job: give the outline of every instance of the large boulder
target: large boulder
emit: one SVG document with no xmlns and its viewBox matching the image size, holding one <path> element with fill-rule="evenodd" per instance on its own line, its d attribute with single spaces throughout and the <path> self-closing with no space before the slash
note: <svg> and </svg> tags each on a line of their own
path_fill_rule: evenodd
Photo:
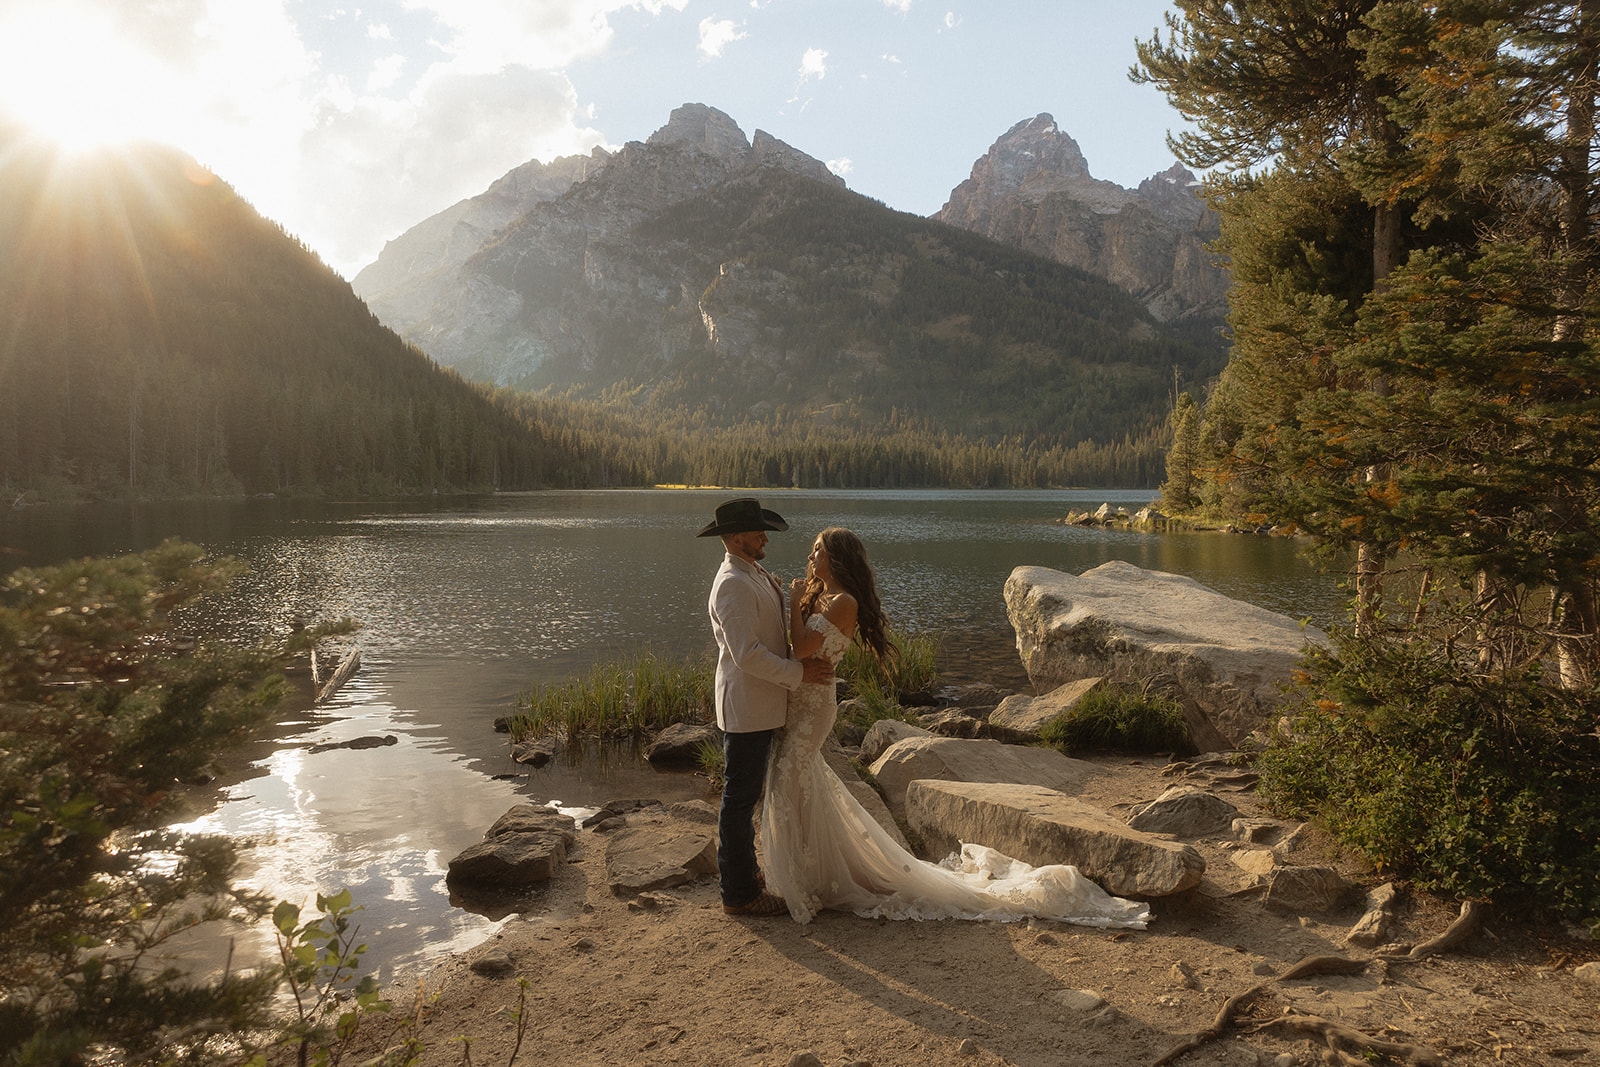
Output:
<svg viewBox="0 0 1600 1067">
<path fill-rule="evenodd" d="M 1143 899 L 1170 895 L 1198 886 L 1205 871 L 1205 860 L 1193 846 L 1158 839 L 1133 830 L 1107 813 L 1076 798 L 1051 789 L 1007 783 L 976 783 L 921 780 L 912 783 L 906 795 L 906 817 L 911 828 L 920 834 L 930 854 L 952 852 L 963 842 L 982 844 L 1033 865 L 1070 864 L 1112 894 Z"/>
<path fill-rule="evenodd" d="M 906 738 L 893 745 L 869 768 L 882 788 L 891 812 L 903 813 L 906 791 L 913 780 L 926 779 L 967 782 L 1020 783 L 1073 793 L 1079 792 L 1088 778 L 1100 771 L 1095 764 L 1069 758 L 1055 749 L 1010 745 L 994 740 L 972 740 L 931 736 Z"/>
<path fill-rule="evenodd" d="M 1189 578 L 1112 560 L 1077 576 L 1047 568 L 1028 566 L 1015 568 L 1004 586 L 1008 615 L 1016 633 L 1018 651 L 1035 687 L 1044 692 L 1071 681 L 1100 676 L 1119 682 L 1138 682 L 1160 674 L 1174 679 L 1197 743 L 1204 750 L 1220 739 L 1235 746 L 1253 731 L 1268 724 L 1281 700 L 1281 691 L 1308 645 L 1328 643 L 1323 631 L 1285 616 L 1222 595 Z"/>
</svg>

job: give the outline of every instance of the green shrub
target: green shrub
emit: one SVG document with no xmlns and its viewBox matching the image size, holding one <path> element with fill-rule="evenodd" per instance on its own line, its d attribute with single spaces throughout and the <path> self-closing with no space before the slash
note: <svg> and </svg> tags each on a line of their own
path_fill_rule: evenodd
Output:
<svg viewBox="0 0 1600 1067">
<path fill-rule="evenodd" d="M 1536 664 L 1515 672 L 1484 675 L 1452 655 L 1448 643 L 1335 633 L 1336 649 L 1309 656 L 1296 714 L 1258 760 L 1261 796 L 1280 814 L 1319 818 L 1333 834 L 1381 869 L 1412 880 L 1421 888 L 1452 896 L 1549 909 L 1571 919 L 1595 923 L 1600 916 L 1600 740 L 1594 732 L 1600 717 L 1600 697 L 1593 689 L 1571 693 L 1546 685 Z"/>
<path fill-rule="evenodd" d="M 1109 749 L 1144 751 L 1167 751 L 1188 749 L 1192 744 L 1182 708 L 1175 700 L 1137 690 L 1103 686 L 1090 691 L 1067 713 L 1047 723 L 1039 733 L 1045 743 L 1069 752 Z"/>
<path fill-rule="evenodd" d="M 207 981 L 158 964 L 169 940 L 201 921 L 261 919 L 272 904 L 230 884 L 236 856 L 227 839 L 162 829 L 174 814 L 175 784 L 191 778 L 215 753 L 269 721 L 286 688 L 279 671 L 315 640 L 351 629 L 346 622 L 304 630 L 279 647 L 245 649 L 180 632 L 174 614 L 227 584 L 235 565 L 205 559 L 199 547 L 170 542 L 146 553 L 15 572 L 0 581 L 0 916 L 0 1062 L 26 1064 L 89 1062 L 237 1062 L 251 1047 L 304 1038 L 319 1051 L 332 1032 L 314 1027 L 290 1034 L 271 1014 L 272 997 L 284 981 L 311 974 L 350 976 L 358 951 L 346 938 L 331 956 L 304 945 L 324 927 L 300 927 L 296 959 L 311 964 L 312 972 L 271 966 Z M 368 987 L 363 1011 L 377 1006 Z"/>
</svg>

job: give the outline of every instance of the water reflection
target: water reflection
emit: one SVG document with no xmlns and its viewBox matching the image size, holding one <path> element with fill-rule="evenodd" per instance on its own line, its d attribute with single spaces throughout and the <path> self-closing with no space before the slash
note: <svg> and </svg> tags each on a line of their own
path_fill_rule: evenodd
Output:
<svg viewBox="0 0 1600 1067">
<path fill-rule="evenodd" d="M 191 620 L 208 631 L 255 636 L 286 633 L 297 619 L 358 619 L 364 667 L 333 704 L 288 724 L 279 748 L 194 826 L 249 841 L 245 881 L 273 897 L 301 901 L 348 886 L 362 906 L 370 963 L 385 977 L 478 941 L 505 914 L 503 902 L 480 914 L 449 896 L 445 867 L 513 803 L 549 804 L 584 812 L 615 798 L 655 797 L 668 802 L 707 795 L 707 780 L 681 770 L 657 771 L 626 750 L 596 750 L 534 770 L 514 764 L 492 721 L 514 709 L 519 691 L 566 680 L 606 657 L 647 650 L 678 659 L 711 651 L 704 601 L 721 546 L 693 536 L 730 491 L 561 492 L 386 505 L 256 501 L 232 504 L 42 509 L 0 517 L 0 543 L 11 566 L 138 549 L 178 535 L 244 561 L 250 569 L 230 593 Z M 1228 595 L 1321 624 L 1335 616 L 1342 600 L 1333 578 L 1308 566 L 1288 541 L 1222 534 L 1159 534 L 1065 526 L 1057 521 L 1070 508 L 1144 504 L 1149 493 L 762 492 L 763 503 L 785 515 L 791 530 L 773 537 L 767 563 L 782 577 L 798 575 L 815 532 L 828 525 L 849 525 L 862 536 L 878 570 L 886 608 L 897 627 L 943 635 L 943 666 L 958 679 L 1026 686 L 1003 603 L 1002 584 L 1015 566 L 1039 565 L 1077 573 L 1112 559 L 1188 575 Z M 392 747 L 309 752 L 309 746 L 393 734 Z M 254 950 L 271 951 L 270 930 L 257 931 Z"/>
</svg>

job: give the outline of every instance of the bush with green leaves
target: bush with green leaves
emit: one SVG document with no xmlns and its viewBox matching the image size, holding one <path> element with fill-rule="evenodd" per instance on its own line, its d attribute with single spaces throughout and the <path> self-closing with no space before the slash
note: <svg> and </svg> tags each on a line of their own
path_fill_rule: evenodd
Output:
<svg viewBox="0 0 1600 1067">
<path fill-rule="evenodd" d="M 1594 689 L 1564 690 L 1547 683 L 1536 660 L 1515 670 L 1486 673 L 1450 642 L 1420 639 L 1416 634 L 1357 636 L 1336 631 L 1334 649 L 1311 653 L 1305 666 L 1300 707 L 1257 761 L 1262 798 L 1280 815 L 1318 818 L 1335 836 L 1383 870 L 1445 895 L 1541 909 L 1600 927 L 1600 695 Z"/>
<path fill-rule="evenodd" d="M 176 786 L 191 779 L 216 752 L 267 722 L 287 688 L 280 672 L 297 651 L 348 624 L 308 629 L 274 648 L 242 648 L 178 633 L 173 616 L 188 603 L 222 589 L 236 569 L 230 562 L 208 561 L 196 546 L 170 542 L 146 553 L 15 571 L 0 582 L 0 913 L 7 921 L 0 947 L 0 1063 L 55 1065 L 101 1054 L 128 1060 L 206 1060 L 219 1041 L 271 1030 L 270 1000 L 282 976 L 274 967 L 201 981 L 163 963 L 164 945 L 200 921 L 227 918 L 250 922 L 264 915 L 271 904 L 230 884 L 235 853 L 225 839 L 169 830 Z"/>
<path fill-rule="evenodd" d="M 1174 751 L 1191 750 L 1190 736 L 1182 708 L 1175 700 L 1138 689 L 1101 686 L 1087 693 L 1066 713 L 1048 722 L 1039 732 L 1045 743 L 1069 753 L 1095 750 Z"/>
</svg>

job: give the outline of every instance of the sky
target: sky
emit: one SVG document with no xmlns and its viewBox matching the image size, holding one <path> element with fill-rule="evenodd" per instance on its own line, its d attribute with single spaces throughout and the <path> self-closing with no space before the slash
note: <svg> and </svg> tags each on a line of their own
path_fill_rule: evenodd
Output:
<svg viewBox="0 0 1600 1067">
<path fill-rule="evenodd" d="M 1175 162 L 1165 137 L 1183 123 L 1158 90 L 1129 82 L 1135 40 L 1153 36 L 1171 5 L 1163 0 L 233 0 L 0 0 L 0 110 L 77 149 L 141 137 L 175 145 L 198 159 L 347 278 L 374 259 L 387 241 L 530 159 L 549 160 L 646 139 L 684 102 L 704 103 L 730 114 L 749 139 L 758 128 L 823 161 L 854 190 L 903 211 L 932 215 L 999 136 L 1018 122 L 1048 111 L 1083 150 L 1092 174 L 1131 187 Z"/>
</svg>

